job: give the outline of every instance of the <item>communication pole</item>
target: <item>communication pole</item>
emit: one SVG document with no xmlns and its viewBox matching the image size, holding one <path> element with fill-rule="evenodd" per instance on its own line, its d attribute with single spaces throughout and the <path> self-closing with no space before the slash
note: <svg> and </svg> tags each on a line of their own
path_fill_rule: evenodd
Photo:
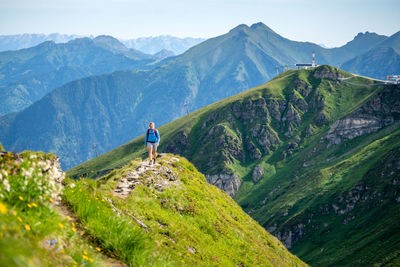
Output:
<svg viewBox="0 0 400 267">
<path fill-rule="evenodd" d="M 315 61 L 315 49 L 313 49 L 312 60 L 312 66 L 315 67 L 316 66 Z"/>
<path fill-rule="evenodd" d="M 184 105 L 186 112 L 187 116 L 189 114 L 188 105 L 187 101 L 186 103 L 185 101 Z"/>
<path fill-rule="evenodd" d="M 93 148 L 94 148 L 96 156 L 97 158 L 98 156 L 98 154 L 96 144 L 94 144 Z"/>
</svg>

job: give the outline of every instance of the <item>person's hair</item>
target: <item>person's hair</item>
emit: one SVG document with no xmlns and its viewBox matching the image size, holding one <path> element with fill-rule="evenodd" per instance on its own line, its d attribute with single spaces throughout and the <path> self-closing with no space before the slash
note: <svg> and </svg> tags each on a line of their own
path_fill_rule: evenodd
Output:
<svg viewBox="0 0 400 267">
<path fill-rule="evenodd" d="M 150 122 L 148 126 L 150 127 L 151 123 L 152 124 L 154 128 L 155 124 L 154 122 Z"/>
</svg>

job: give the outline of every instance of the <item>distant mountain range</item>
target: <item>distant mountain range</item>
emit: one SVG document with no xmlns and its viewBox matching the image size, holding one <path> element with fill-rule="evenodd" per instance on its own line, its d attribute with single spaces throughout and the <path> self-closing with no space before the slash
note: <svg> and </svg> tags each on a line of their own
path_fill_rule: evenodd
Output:
<svg viewBox="0 0 400 267">
<path fill-rule="evenodd" d="M 154 56 L 145 54 L 139 51 L 127 48 L 115 38 L 108 36 L 99 36 L 93 39 L 87 38 L 82 38 L 74 39 L 66 43 L 57 44 L 52 41 L 47 41 L 35 47 L 14 51 L 0 52 L 0 91 L 2 96 L 0 99 L 0 114 L 5 114 L 22 110 L 42 97 L 53 89 L 73 80 L 92 75 L 104 74 L 118 70 L 149 69 L 157 65 L 155 64 L 168 55 L 166 54 Z"/>
<path fill-rule="evenodd" d="M 86 36 L 73 35 L 61 34 L 57 33 L 47 34 L 32 34 L 24 33 L 26 34 L 4 35 L 0 35 L 0 51 L 17 50 L 21 49 L 28 48 L 35 46 L 46 41 L 53 41 L 56 43 L 65 43 L 77 38 L 81 38 Z"/>
<path fill-rule="evenodd" d="M 163 50 L 167 50 L 172 52 L 176 55 L 183 53 L 191 47 L 205 40 L 204 38 L 194 38 L 190 37 L 182 38 L 166 35 L 162 35 L 162 36 L 146 37 L 127 39 L 118 39 L 126 46 L 143 52 L 149 54 L 155 54 Z M 51 34 L 29 34 L 6 35 L 0 35 L 0 51 L 17 50 L 32 47 L 46 41 L 53 41 L 56 43 L 65 43 L 77 38 L 87 37 L 92 39 L 95 37 L 91 35 L 89 36 L 71 35 L 55 33 Z"/>
<path fill-rule="evenodd" d="M 166 50 L 171 51 L 176 55 L 182 54 L 190 48 L 206 40 L 207 39 L 201 38 L 194 38 L 190 37 L 182 38 L 166 35 L 150 37 L 144 37 L 133 39 L 126 39 L 128 40 L 121 39 L 121 42 L 125 44 L 127 47 L 136 49 L 144 52 L 150 54 L 154 54 L 162 50 Z"/>
<path fill-rule="evenodd" d="M 290 251 L 312 266 L 399 266 L 400 260 L 400 177 L 400 85 L 386 85 L 356 76 L 333 67 L 325 65 L 311 70 L 289 70 L 266 83 L 193 112 L 186 116 L 158 128 L 161 135 L 160 151 L 180 154 L 191 161 L 206 176 L 207 180 L 232 196 L 246 212 L 282 241 Z M 147 156 L 143 147 L 144 135 L 135 139 L 96 158 L 75 167 L 66 173 L 73 177 L 111 177 L 107 173 L 122 166 L 129 166 L 132 159 Z M 339 78 L 347 78 L 344 82 Z"/>
<path fill-rule="evenodd" d="M 170 58 L 149 70 L 141 71 L 119 71 L 109 74 L 84 78 L 70 82 L 52 91 L 43 98 L 21 112 L 0 117 L 0 138 L 7 149 L 19 151 L 27 149 L 51 151 L 60 156 L 64 168 L 69 168 L 94 156 L 95 152 L 93 148 L 95 143 L 98 152 L 103 153 L 143 133 L 149 120 L 156 121 L 157 125 L 162 125 L 182 116 L 186 113 L 185 104 L 192 111 L 266 82 L 276 75 L 276 66 L 286 65 L 291 66 L 298 62 L 310 62 L 312 50 L 316 51 L 318 64 L 327 63 L 337 66 L 367 52 L 387 40 L 395 47 L 398 35 L 394 35 L 390 38 L 372 33 L 359 34 L 351 41 L 342 47 L 330 49 L 326 49 L 312 43 L 291 41 L 281 36 L 262 23 L 257 23 L 250 26 L 239 25 L 226 34 L 205 41 L 191 48 L 182 55 Z"/>
</svg>

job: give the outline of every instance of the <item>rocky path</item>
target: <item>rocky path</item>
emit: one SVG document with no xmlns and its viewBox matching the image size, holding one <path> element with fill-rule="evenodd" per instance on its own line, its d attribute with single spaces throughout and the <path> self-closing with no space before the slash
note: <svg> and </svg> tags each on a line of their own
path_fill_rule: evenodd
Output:
<svg viewBox="0 0 400 267">
<path fill-rule="evenodd" d="M 164 187 L 168 187 L 172 183 L 177 183 L 177 176 L 175 172 L 170 169 L 166 166 L 159 163 L 161 161 L 171 164 L 171 163 L 179 161 L 179 159 L 175 157 L 168 157 L 163 153 L 158 155 L 157 162 L 150 165 L 148 159 L 141 161 L 139 166 L 135 170 L 128 172 L 127 176 L 122 178 L 123 179 L 118 179 L 118 184 L 116 188 L 113 192 L 114 196 L 118 196 L 123 198 L 127 197 L 130 193 L 137 185 L 142 184 L 147 184 L 145 185 L 153 184 L 155 189 L 162 191 Z"/>
</svg>

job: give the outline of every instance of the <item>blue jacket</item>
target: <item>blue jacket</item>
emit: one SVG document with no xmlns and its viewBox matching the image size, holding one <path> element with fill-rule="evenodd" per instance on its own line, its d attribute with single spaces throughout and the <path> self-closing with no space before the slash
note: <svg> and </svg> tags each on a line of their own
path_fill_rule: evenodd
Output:
<svg viewBox="0 0 400 267">
<path fill-rule="evenodd" d="M 154 128 L 153 130 L 149 128 L 146 132 L 145 141 L 144 145 L 145 144 L 146 146 L 148 142 L 152 143 L 156 143 L 159 144 L 160 139 L 160 135 L 158 130 Z"/>
</svg>

